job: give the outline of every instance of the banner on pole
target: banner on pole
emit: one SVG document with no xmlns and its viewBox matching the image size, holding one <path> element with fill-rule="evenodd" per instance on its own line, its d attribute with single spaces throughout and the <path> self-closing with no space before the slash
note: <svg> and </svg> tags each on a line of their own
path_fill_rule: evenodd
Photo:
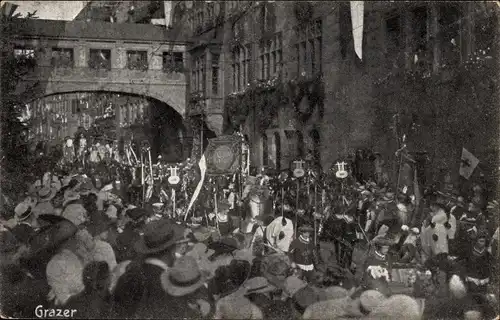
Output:
<svg viewBox="0 0 500 320">
<path fill-rule="evenodd" d="M 354 44 L 355 51 L 360 60 L 362 60 L 362 48 L 363 38 L 364 16 L 364 1 L 350 1 L 351 19 Z"/>
<path fill-rule="evenodd" d="M 464 147 L 462 150 L 461 163 L 459 172 L 461 176 L 462 176 L 466 179 L 469 179 L 472 174 L 479 163 L 480 161 L 471 153 L 466 149 Z"/>
<path fill-rule="evenodd" d="M 210 140 L 205 153 L 207 164 L 207 174 L 213 175 L 234 174 L 239 170 L 241 158 L 241 138 L 238 136 L 231 135 L 227 136 L 221 136 Z"/>
</svg>

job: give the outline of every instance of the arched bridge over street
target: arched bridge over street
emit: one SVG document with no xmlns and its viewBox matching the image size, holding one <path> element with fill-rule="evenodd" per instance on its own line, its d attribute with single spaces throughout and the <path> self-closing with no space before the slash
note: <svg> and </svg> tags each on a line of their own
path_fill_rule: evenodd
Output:
<svg viewBox="0 0 500 320">
<path fill-rule="evenodd" d="M 186 42 L 178 42 L 173 31 L 160 26 L 144 24 L 120 24 L 104 22 L 66 21 L 31 19 L 19 19 L 20 23 L 16 27 L 12 48 L 18 54 L 29 55 L 34 61 L 35 67 L 23 77 L 18 89 L 27 102 L 48 95 L 84 91 L 100 91 L 119 92 L 150 97 L 166 103 L 184 117 L 186 108 L 186 78 L 184 72 Z"/>
</svg>

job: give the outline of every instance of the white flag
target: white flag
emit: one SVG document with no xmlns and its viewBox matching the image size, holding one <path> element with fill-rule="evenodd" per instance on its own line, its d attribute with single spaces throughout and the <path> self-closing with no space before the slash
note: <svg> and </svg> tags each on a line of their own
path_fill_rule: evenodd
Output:
<svg viewBox="0 0 500 320">
<path fill-rule="evenodd" d="M 171 27 L 172 23 L 171 19 L 172 17 L 172 1 L 164 1 L 164 18 L 163 23 L 159 22 L 156 24 L 164 24 L 167 28 L 170 27 Z M 152 21 L 153 23 L 153 20 L 161 20 L 159 19 L 152 19 Z"/>
<path fill-rule="evenodd" d="M 351 17 L 352 24 L 354 45 L 357 56 L 362 60 L 362 49 L 363 37 L 364 15 L 364 1 L 350 1 Z"/>
<path fill-rule="evenodd" d="M 467 150 L 468 149 L 463 148 L 462 152 L 460 168 L 459 172 L 461 176 L 462 176 L 467 179 L 469 179 L 475 169 L 480 161 L 471 153 Z"/>
<path fill-rule="evenodd" d="M 199 162 L 200 173 L 201 177 L 199 182 L 193 194 L 185 214 L 184 221 L 186 221 L 189 212 L 197 198 L 201 190 L 205 178 L 206 168 L 207 170 L 205 154 L 203 154 Z"/>
</svg>

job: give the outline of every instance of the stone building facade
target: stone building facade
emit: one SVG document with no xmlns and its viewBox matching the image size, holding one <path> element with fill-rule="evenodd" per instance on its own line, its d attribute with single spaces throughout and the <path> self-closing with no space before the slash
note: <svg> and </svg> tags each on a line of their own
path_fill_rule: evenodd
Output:
<svg viewBox="0 0 500 320">
<path fill-rule="evenodd" d="M 487 78 L 486 73 L 497 69 L 498 5 L 491 3 L 454 2 L 439 3 L 417 2 L 365 2 L 362 62 L 354 54 L 349 2 L 207 1 L 203 2 L 179 2 L 172 5 L 174 26 L 183 25 L 192 44 L 188 52 L 188 87 L 187 115 L 192 117 L 203 116 L 209 128 L 217 134 L 227 133 L 228 118 L 233 130 L 241 126 L 251 145 L 252 165 L 258 167 L 264 165 L 282 169 L 288 167 L 291 160 L 313 154 L 325 170 L 340 157 L 347 157 L 360 148 L 380 152 L 386 163 L 386 170 L 396 181 L 398 162 L 394 152 L 406 143 L 410 152 L 426 152 L 429 157 L 427 177 L 442 181 L 445 170 L 453 171 L 452 180 L 459 184 L 458 169 L 462 147 L 466 147 L 480 158 L 482 165 L 477 172 L 484 177 L 496 175 L 497 150 L 493 147 L 498 136 L 497 111 L 489 110 L 496 102 L 490 100 L 498 94 L 496 82 L 482 83 L 471 92 L 471 84 Z M 245 94 L 249 91 L 279 92 L 263 95 L 259 93 Z M 489 112 L 489 118 L 480 116 Z"/>
<path fill-rule="evenodd" d="M 58 21 L 33 19 L 23 21 L 10 44 L 16 56 L 29 56 L 34 66 L 20 81 L 18 89 L 26 103 L 31 103 L 35 115 L 33 133 L 37 140 L 57 140 L 74 134 L 79 127 L 90 128 L 97 118 L 100 122 L 106 118 L 106 127 L 112 127 L 107 137 L 119 139 L 132 136 L 141 140 L 150 139 L 154 155 L 161 153 L 174 154 L 175 161 L 185 158 L 184 151 L 189 149 L 184 144 L 191 145 L 182 125 L 185 109 L 186 85 L 184 59 L 185 43 L 170 39 L 175 38 L 164 27 L 147 24 L 126 24 L 97 21 Z"/>
</svg>

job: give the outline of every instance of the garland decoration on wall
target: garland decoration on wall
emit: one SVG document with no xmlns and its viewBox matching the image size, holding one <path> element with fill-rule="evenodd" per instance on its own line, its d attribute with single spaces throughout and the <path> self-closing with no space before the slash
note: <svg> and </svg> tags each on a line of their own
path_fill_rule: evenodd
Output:
<svg viewBox="0 0 500 320">
<path fill-rule="evenodd" d="M 243 90 L 239 92 L 235 92 L 228 95 L 225 100 L 225 110 L 227 113 L 226 119 L 228 128 L 235 129 L 244 124 L 251 110 L 255 111 L 256 121 L 261 131 L 267 130 L 276 116 L 280 105 L 288 103 L 288 97 L 286 96 L 283 84 L 278 77 L 267 80 L 254 80 Z"/>
<path fill-rule="evenodd" d="M 317 74 L 314 78 L 305 80 L 291 80 L 288 84 L 289 94 L 291 95 L 291 99 L 295 114 L 297 120 L 301 121 L 302 123 L 306 123 L 310 118 L 317 107 L 318 109 L 318 114 L 319 118 L 322 118 L 324 114 L 324 102 L 325 96 L 323 79 L 321 74 Z M 308 103 L 307 109 L 303 112 L 300 108 L 300 104 L 304 97 L 307 97 Z"/>
</svg>

